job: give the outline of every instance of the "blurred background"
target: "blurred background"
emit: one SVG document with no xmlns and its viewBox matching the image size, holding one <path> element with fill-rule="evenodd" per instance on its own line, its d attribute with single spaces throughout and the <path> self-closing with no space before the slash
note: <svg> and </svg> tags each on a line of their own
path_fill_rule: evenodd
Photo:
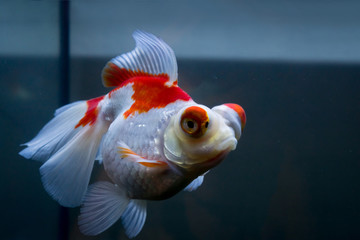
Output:
<svg viewBox="0 0 360 240">
<path fill-rule="evenodd" d="M 135 44 L 130 34 L 137 29 L 148 31 L 164 39 L 175 51 L 179 67 L 179 85 L 197 101 L 210 107 L 227 102 L 235 102 L 243 106 L 247 115 L 247 125 L 236 150 L 219 166 L 206 175 L 203 185 L 195 192 L 182 192 L 167 201 L 149 202 L 147 221 L 138 239 L 360 239 L 360 147 L 360 1 L 344 1 L 322 0 L 317 1 L 253 0 L 148 1 L 82 0 L 67 1 L 47 0 L 5 0 L 0 2 L 0 125 L 0 148 L 2 155 L 0 173 L 1 239 L 127 239 L 119 222 L 97 237 L 85 237 L 79 231 L 76 224 L 79 208 L 64 210 L 43 190 L 38 169 L 41 163 L 24 159 L 18 155 L 20 145 L 34 137 L 45 123 L 51 119 L 55 109 L 66 102 L 92 98 L 109 92 L 101 84 L 101 71 L 106 62 L 117 55 L 132 50 Z M 101 166 L 96 166 L 93 180 L 102 174 Z"/>
</svg>

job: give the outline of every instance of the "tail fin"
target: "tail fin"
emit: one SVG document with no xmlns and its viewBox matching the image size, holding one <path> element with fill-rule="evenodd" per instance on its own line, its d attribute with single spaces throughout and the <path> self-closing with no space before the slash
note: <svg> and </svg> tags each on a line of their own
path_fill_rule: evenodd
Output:
<svg viewBox="0 0 360 240">
<path fill-rule="evenodd" d="M 39 133 L 34 139 L 24 145 L 28 147 L 18 153 L 24 157 L 45 162 L 40 169 L 43 184 L 48 193 L 63 206 L 72 207 L 79 206 L 86 192 L 94 162 L 103 134 L 107 131 L 108 123 L 98 118 L 99 108 L 99 104 L 103 97 L 92 99 L 93 100 L 76 102 L 65 106 L 57 110 L 54 117 Z"/>
</svg>

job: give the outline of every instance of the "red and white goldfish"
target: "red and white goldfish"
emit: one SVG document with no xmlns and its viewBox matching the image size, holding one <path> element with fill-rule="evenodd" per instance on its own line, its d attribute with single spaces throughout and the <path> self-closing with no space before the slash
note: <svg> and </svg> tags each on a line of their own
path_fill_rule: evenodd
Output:
<svg viewBox="0 0 360 240">
<path fill-rule="evenodd" d="M 245 112 L 239 105 L 230 103 L 210 108 L 196 103 L 178 85 L 177 62 L 173 51 L 165 42 L 151 34 L 139 31 L 133 33 L 136 44 L 136 48 L 109 61 L 103 70 L 102 76 L 104 87 L 116 87 L 106 95 L 86 101 L 79 101 L 62 107 L 56 111 L 53 119 L 45 125 L 35 138 L 25 144 L 26 148 L 20 152 L 23 157 L 44 162 L 40 169 L 43 185 L 47 192 L 63 206 L 72 207 L 82 205 L 78 221 L 80 229 L 85 235 L 96 235 L 104 231 L 121 218 L 126 234 L 130 237 L 134 237 L 142 230 L 146 217 L 146 200 L 160 200 L 168 198 L 182 190 L 193 191 L 202 184 L 205 173 L 220 163 L 230 151 L 235 149 L 246 122 Z M 105 170 L 112 182 L 100 181 L 88 186 L 95 159 L 102 161 Z"/>
</svg>

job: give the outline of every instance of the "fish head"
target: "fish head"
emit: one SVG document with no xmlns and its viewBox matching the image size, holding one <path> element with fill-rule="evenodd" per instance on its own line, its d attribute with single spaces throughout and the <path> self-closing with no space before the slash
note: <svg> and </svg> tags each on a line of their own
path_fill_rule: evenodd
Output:
<svg viewBox="0 0 360 240">
<path fill-rule="evenodd" d="M 215 166 L 222 161 L 229 152 L 235 149 L 238 141 L 242 133 L 246 120 L 245 113 L 242 107 L 236 104 L 224 104 L 211 109 L 203 105 L 197 105 L 187 106 L 183 108 L 173 116 L 165 131 L 164 138 L 164 154 L 169 161 L 181 168 L 189 170 L 201 169 L 205 171 Z"/>
</svg>

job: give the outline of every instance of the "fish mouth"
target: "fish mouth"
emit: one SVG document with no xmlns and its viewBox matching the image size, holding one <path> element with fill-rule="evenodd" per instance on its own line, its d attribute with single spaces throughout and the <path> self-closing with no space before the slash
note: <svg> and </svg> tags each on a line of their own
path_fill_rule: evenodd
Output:
<svg viewBox="0 0 360 240">
<path fill-rule="evenodd" d="M 217 147 L 217 148 L 219 152 L 218 154 L 203 162 L 198 163 L 194 164 L 194 166 L 199 165 L 200 167 L 209 169 L 214 167 L 221 163 L 229 153 L 231 151 L 235 149 L 237 144 L 237 141 L 235 137 L 229 137 L 220 143 Z"/>
<path fill-rule="evenodd" d="M 219 145 L 219 149 L 224 149 L 222 150 L 221 150 L 219 154 L 218 154 L 214 157 L 208 160 L 207 162 L 212 163 L 218 161 L 219 164 L 229 152 L 235 150 L 235 149 L 237 145 L 237 141 L 235 137 L 232 137 L 227 139 L 220 144 Z"/>
<path fill-rule="evenodd" d="M 237 146 L 237 142 L 236 138 L 232 136 L 227 138 L 218 145 L 217 148 L 218 149 L 221 151 L 230 151 L 235 150 L 236 146 Z"/>
<path fill-rule="evenodd" d="M 237 142 L 236 138 L 234 137 L 230 137 L 220 143 L 216 148 L 217 152 L 217 154 L 205 160 L 196 162 L 191 161 L 187 162 L 185 161 L 181 166 L 185 168 L 205 169 L 209 169 L 214 167 L 221 163 L 228 154 L 228 153 L 236 148 Z"/>
<path fill-rule="evenodd" d="M 231 150 L 224 150 L 214 157 L 208 160 L 206 163 L 209 164 L 213 165 L 214 164 L 216 165 L 220 163 L 226 156 L 230 151 Z"/>
<path fill-rule="evenodd" d="M 221 163 L 225 158 L 231 150 L 232 149 L 227 149 L 218 153 L 218 154 L 211 158 L 203 162 L 194 163 L 187 165 L 187 168 L 190 168 L 196 171 L 197 170 L 203 169 L 203 172 L 205 172 L 212 168 L 213 168 Z"/>
</svg>

